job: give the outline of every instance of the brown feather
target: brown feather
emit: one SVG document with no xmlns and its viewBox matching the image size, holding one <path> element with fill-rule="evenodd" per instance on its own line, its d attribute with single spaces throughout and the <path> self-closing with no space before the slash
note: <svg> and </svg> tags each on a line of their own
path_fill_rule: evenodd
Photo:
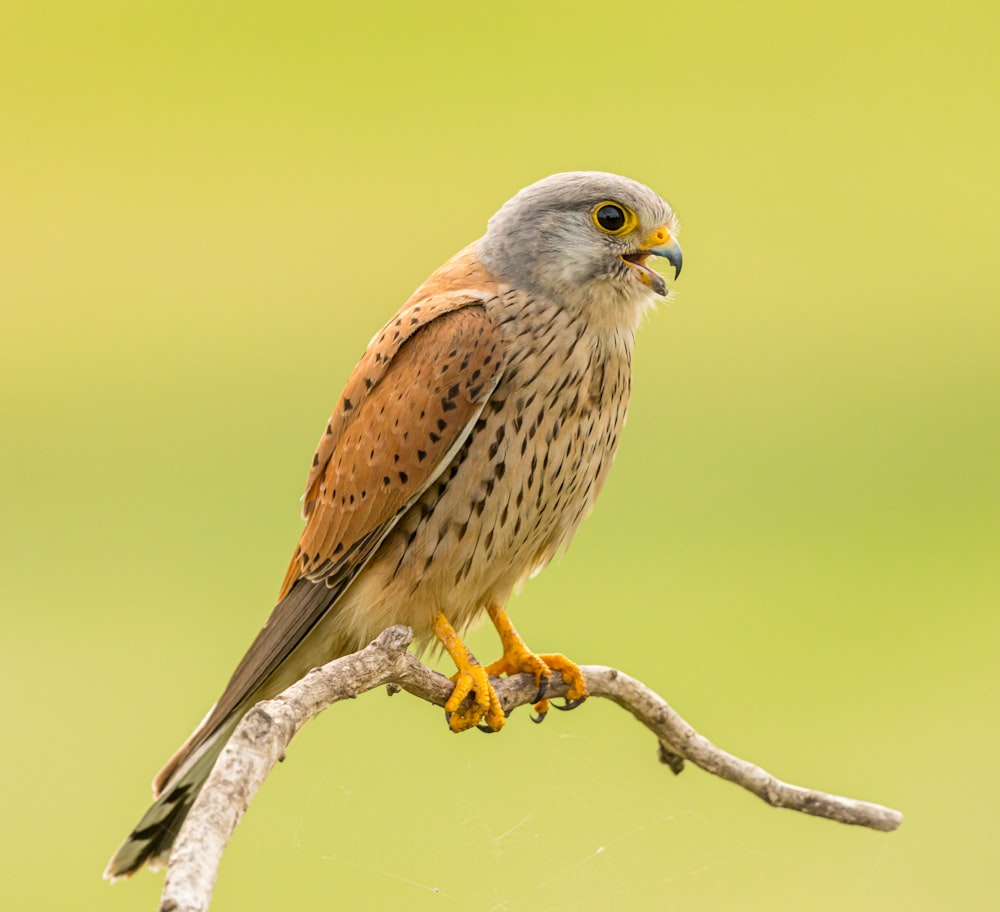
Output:
<svg viewBox="0 0 1000 912">
<path fill-rule="evenodd" d="M 347 588 L 400 517 L 447 466 L 463 442 L 501 376 L 504 358 L 498 331 L 472 296 L 453 294 L 405 308 L 373 342 L 361 365 L 375 352 L 391 351 L 376 362 L 382 370 L 357 405 L 351 400 L 338 419 L 339 434 L 320 475 L 311 481 L 307 524 L 293 558 L 277 606 L 233 674 L 218 703 L 195 732 L 156 777 L 155 786 L 160 791 L 190 755 L 234 712 L 269 696 L 267 683 Z M 392 338 L 399 318 L 410 331 L 403 341 Z M 292 681 L 308 670 L 308 665 L 290 676 Z M 292 672 L 283 667 L 281 681 Z"/>
<path fill-rule="evenodd" d="M 376 334 L 351 376 L 330 418 L 317 446 L 307 480 L 302 511 L 303 518 L 307 519 L 318 497 L 319 483 L 346 427 L 354 418 L 357 411 L 384 375 L 398 350 L 413 333 L 440 315 L 480 301 L 485 293 L 495 293 L 497 286 L 496 280 L 475 257 L 474 245 L 469 245 L 436 270 L 411 296 L 396 315 Z"/>
</svg>

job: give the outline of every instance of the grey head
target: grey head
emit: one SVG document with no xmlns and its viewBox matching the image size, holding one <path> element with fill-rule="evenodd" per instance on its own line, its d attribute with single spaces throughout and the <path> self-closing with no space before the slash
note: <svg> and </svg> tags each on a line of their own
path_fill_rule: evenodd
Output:
<svg viewBox="0 0 1000 912">
<path fill-rule="evenodd" d="M 495 275 L 512 285 L 572 307 L 602 306 L 617 300 L 633 304 L 649 303 L 654 296 L 668 294 L 663 278 L 645 264 L 650 256 L 664 257 L 674 266 L 675 276 L 680 273 L 682 258 L 675 236 L 678 225 L 671 207 L 653 190 L 631 179 L 605 172 L 583 171 L 554 174 L 521 190 L 490 219 L 486 233 L 476 246 L 481 260 Z"/>
</svg>

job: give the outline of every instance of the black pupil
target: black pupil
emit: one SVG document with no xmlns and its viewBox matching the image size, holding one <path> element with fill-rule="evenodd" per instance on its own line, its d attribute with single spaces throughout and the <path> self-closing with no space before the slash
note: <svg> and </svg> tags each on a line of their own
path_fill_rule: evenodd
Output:
<svg viewBox="0 0 1000 912">
<path fill-rule="evenodd" d="M 604 229 L 610 231 L 616 231 L 622 228 L 625 223 L 625 213 L 620 207 L 613 205 L 604 205 L 597 211 L 597 220 L 599 225 Z"/>
</svg>

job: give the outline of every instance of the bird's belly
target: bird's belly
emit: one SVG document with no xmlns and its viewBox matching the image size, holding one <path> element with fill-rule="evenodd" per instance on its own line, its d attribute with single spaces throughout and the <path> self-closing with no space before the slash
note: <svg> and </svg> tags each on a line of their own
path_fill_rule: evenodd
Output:
<svg viewBox="0 0 1000 912">
<path fill-rule="evenodd" d="M 457 629 L 465 628 L 488 604 L 504 604 L 519 582 L 547 563 L 570 538 L 593 505 L 614 455 L 628 403 L 627 360 L 609 371 L 602 365 L 599 388 L 582 376 L 578 382 L 524 390 L 498 388 L 498 395 L 488 404 L 460 453 L 401 519 L 338 605 L 336 626 L 349 625 L 359 646 L 395 622 L 413 627 L 418 639 L 429 639 L 434 616 L 440 609 Z"/>
</svg>

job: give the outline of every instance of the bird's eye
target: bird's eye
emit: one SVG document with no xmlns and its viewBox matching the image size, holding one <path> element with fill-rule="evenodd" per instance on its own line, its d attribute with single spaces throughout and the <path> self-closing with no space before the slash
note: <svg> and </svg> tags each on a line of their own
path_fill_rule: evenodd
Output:
<svg viewBox="0 0 1000 912">
<path fill-rule="evenodd" d="M 601 228 L 612 233 L 619 231 L 625 225 L 625 213 L 619 206 L 611 204 L 602 205 L 597 211 L 596 216 L 596 221 Z"/>
<path fill-rule="evenodd" d="M 619 204 L 610 201 L 601 203 L 592 211 L 592 217 L 596 226 L 606 233 L 618 236 L 625 234 L 636 226 L 638 219 L 635 213 Z"/>
</svg>

